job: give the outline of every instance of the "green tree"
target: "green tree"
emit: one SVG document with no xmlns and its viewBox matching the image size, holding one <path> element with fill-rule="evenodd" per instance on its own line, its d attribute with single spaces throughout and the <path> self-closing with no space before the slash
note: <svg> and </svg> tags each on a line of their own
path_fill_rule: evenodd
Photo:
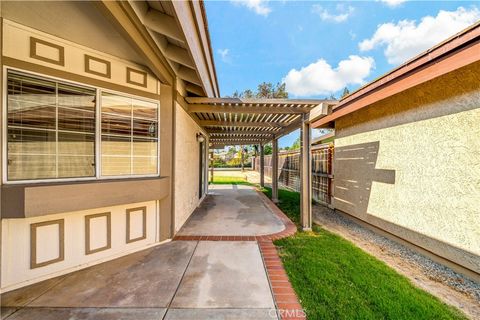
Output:
<svg viewBox="0 0 480 320">
<path fill-rule="evenodd" d="M 256 97 L 256 95 L 252 90 L 248 89 L 241 92 L 235 91 L 233 95 L 231 96 L 234 98 L 242 98 L 251 99 Z"/>
<path fill-rule="evenodd" d="M 293 150 L 299 149 L 301 148 L 301 144 L 300 137 L 298 137 L 294 142 L 291 147 L 290 149 Z"/>
<path fill-rule="evenodd" d="M 238 90 L 233 93 L 232 98 L 239 98 L 254 99 L 252 98 L 279 99 L 288 98 L 288 92 L 286 91 L 286 87 L 285 83 L 280 83 L 280 82 L 275 85 L 269 82 L 263 82 L 257 86 L 257 90 L 253 91 L 249 89 L 239 92 Z"/>
<path fill-rule="evenodd" d="M 341 98 L 343 98 L 349 95 L 350 93 L 350 92 L 347 87 L 345 87 L 342 94 Z"/>
<path fill-rule="evenodd" d="M 270 144 L 268 144 L 264 146 L 264 155 L 271 155 L 273 150 L 272 147 L 272 145 Z"/>
</svg>

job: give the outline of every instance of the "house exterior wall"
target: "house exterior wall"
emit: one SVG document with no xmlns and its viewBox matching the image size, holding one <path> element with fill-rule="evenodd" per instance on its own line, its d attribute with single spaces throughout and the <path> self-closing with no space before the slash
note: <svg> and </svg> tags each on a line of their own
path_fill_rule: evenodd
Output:
<svg viewBox="0 0 480 320">
<path fill-rule="evenodd" d="M 334 207 L 475 272 L 480 273 L 480 132 L 480 63 L 475 63 L 378 102 L 358 111 L 337 119 L 335 123 L 334 188 Z"/>
<path fill-rule="evenodd" d="M 201 133 L 201 129 L 182 107 L 177 102 L 176 110 L 175 141 L 176 145 L 175 150 L 175 220 L 174 224 L 176 233 L 182 226 L 193 212 L 200 202 L 199 188 L 200 170 L 199 164 L 200 150 L 199 143 L 197 140 L 197 133 Z"/>
<path fill-rule="evenodd" d="M 0 153 L 2 168 L 0 175 L 1 231 L 1 290 L 4 292 L 92 265 L 156 245 L 172 237 L 173 123 L 173 87 L 164 84 L 146 67 L 131 60 L 127 60 L 102 51 L 100 47 L 89 47 L 35 28 L 36 22 L 29 19 L 28 26 L 15 14 L 15 21 L 9 20 L 11 10 L 2 10 L 0 83 L 2 120 L 0 124 L 0 131 L 2 146 Z M 59 80 L 157 102 L 159 106 L 159 145 L 158 150 L 159 174 L 146 177 L 128 177 L 116 179 L 104 178 L 82 180 L 72 179 L 57 181 L 12 183 L 5 181 L 6 131 L 4 117 L 7 105 L 4 78 L 6 70 L 15 70 L 36 76 Z M 32 49 L 32 38 L 41 40 L 36 49 Z M 3 2 L 2 9 L 9 8 Z M 128 49 L 121 54 L 128 55 Z M 140 71 L 129 74 L 130 70 Z M 97 58 L 88 60 L 86 56 Z M 83 27 L 76 25 L 79 30 Z"/>
<path fill-rule="evenodd" d="M 7 291 L 46 279 L 57 276 L 83 268 L 149 247 L 159 242 L 159 235 L 158 230 L 163 222 L 159 215 L 158 200 L 139 203 L 132 203 L 124 205 L 35 217 L 19 219 L 2 219 L 2 269 L 1 276 L 2 290 Z M 63 258 L 58 261 L 50 262 L 58 257 L 63 250 Z M 63 225 L 63 233 L 59 233 L 58 221 Z M 32 248 L 36 249 L 36 255 L 32 256 Z M 128 219 L 126 213 L 130 211 Z M 39 266 L 32 266 L 33 262 Z M 33 225 L 36 231 L 32 232 Z"/>
</svg>

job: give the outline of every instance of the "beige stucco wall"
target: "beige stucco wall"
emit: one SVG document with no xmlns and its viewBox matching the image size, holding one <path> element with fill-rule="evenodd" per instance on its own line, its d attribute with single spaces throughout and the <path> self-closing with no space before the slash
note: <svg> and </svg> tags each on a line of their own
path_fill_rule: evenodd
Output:
<svg viewBox="0 0 480 320">
<path fill-rule="evenodd" d="M 175 232 L 179 230 L 199 203 L 199 144 L 195 135 L 200 132 L 200 128 L 196 123 L 181 106 L 177 104 L 176 109 L 175 142 L 175 226 Z"/>
<path fill-rule="evenodd" d="M 384 229 L 439 255 L 480 273 L 480 63 L 476 63 L 412 89 L 406 91 L 337 120 L 335 124 L 336 133 L 334 167 L 334 204 L 336 208 Z"/>
</svg>

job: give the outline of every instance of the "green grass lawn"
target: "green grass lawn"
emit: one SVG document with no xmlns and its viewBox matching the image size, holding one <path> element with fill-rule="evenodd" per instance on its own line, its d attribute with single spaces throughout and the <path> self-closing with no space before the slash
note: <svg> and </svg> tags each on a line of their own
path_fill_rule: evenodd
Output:
<svg viewBox="0 0 480 320">
<path fill-rule="evenodd" d="M 299 205 L 300 201 L 300 194 L 296 192 L 293 192 L 282 189 L 278 189 L 278 197 L 280 202 L 281 203 L 277 204 L 284 213 L 298 226 L 300 225 L 300 209 Z M 272 197 L 272 192 L 271 188 L 264 188 L 263 192 L 270 198 Z"/>
<path fill-rule="evenodd" d="M 360 249 L 344 239 L 315 225 L 312 232 L 299 232 L 294 236 L 274 242 L 279 249 L 280 255 L 293 286 L 299 297 L 309 319 L 466 319 L 461 313 L 454 308 L 442 303 L 439 299 L 416 287 L 405 277 L 399 274 L 384 263 Z M 299 220 L 299 193 L 279 189 L 279 206 L 298 226 Z M 271 197 L 271 189 L 266 188 L 264 192 L 267 196 Z"/>
<path fill-rule="evenodd" d="M 232 176 L 218 176 L 214 175 L 213 178 L 213 184 L 224 184 L 243 185 L 252 185 L 253 187 L 253 184 L 247 181 L 245 178 Z"/>
</svg>

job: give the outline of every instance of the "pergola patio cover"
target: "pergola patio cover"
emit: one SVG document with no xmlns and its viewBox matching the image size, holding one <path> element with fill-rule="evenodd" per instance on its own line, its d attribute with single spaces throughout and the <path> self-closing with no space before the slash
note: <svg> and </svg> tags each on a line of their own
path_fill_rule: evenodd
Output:
<svg viewBox="0 0 480 320">
<path fill-rule="evenodd" d="M 282 136 L 300 127 L 303 120 L 313 121 L 327 115 L 330 107 L 334 105 L 336 101 L 320 99 L 297 100 L 289 99 L 258 99 L 189 97 L 185 99 L 188 104 L 188 111 L 199 125 L 203 127 L 210 136 L 211 148 L 219 148 L 228 145 L 262 144 Z"/>
</svg>

